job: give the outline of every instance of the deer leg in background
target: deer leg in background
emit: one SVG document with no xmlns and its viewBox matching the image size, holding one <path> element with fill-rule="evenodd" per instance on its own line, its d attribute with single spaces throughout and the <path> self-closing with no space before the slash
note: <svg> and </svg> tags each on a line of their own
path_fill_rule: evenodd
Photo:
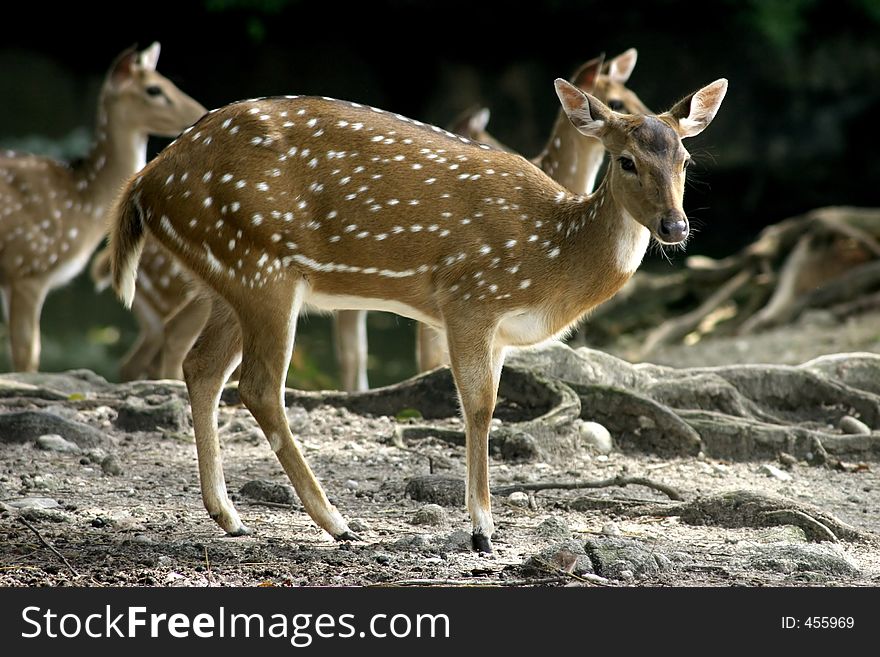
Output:
<svg viewBox="0 0 880 657">
<path fill-rule="evenodd" d="M 417 326 L 416 339 L 416 352 L 417 368 L 420 373 L 449 364 L 449 357 L 445 347 L 445 337 L 433 327 L 420 322 Z"/>
<path fill-rule="evenodd" d="M 167 379 L 183 379 L 183 372 L 182 365 L 185 358 L 205 324 L 211 312 L 211 299 L 202 295 L 196 295 L 185 302 L 179 307 L 165 320 L 164 329 L 164 343 L 160 353 L 159 377 Z"/>
<path fill-rule="evenodd" d="M 364 391 L 369 389 L 367 373 L 367 330 L 366 326 L 367 310 L 339 310 L 334 315 L 334 336 L 336 355 L 340 371 L 340 378 L 343 390 L 350 392 L 355 391 Z"/>
<path fill-rule="evenodd" d="M 13 282 L 10 288 L 8 315 L 12 365 L 15 371 L 34 372 L 38 369 L 41 348 L 40 329 L 40 316 L 47 289 L 43 281 L 26 279 Z"/>
<path fill-rule="evenodd" d="M 132 306 L 132 310 L 138 321 L 140 331 L 137 340 L 124 357 L 120 369 L 120 380 L 127 381 L 148 378 L 158 375 L 154 363 L 160 351 L 162 340 L 162 321 L 152 306 L 139 295 L 135 299 Z"/>
</svg>

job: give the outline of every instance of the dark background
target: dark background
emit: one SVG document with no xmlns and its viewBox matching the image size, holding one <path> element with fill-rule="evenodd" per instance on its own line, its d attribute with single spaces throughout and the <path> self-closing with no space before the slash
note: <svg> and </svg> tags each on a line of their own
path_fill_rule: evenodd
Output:
<svg viewBox="0 0 880 657">
<path fill-rule="evenodd" d="M 707 131 L 687 144 L 694 157 L 685 204 L 698 232 L 688 252 L 724 257 L 753 239 L 764 226 L 819 206 L 838 204 L 880 206 L 880 144 L 874 124 L 880 111 L 880 0 L 747 0 L 627 2 L 429 2 L 399 1 L 348 3 L 289 0 L 204 0 L 192 2 L 119 3 L 84 10 L 76 3 L 47 7 L 36 2 L 5 22 L 0 52 L 0 145 L 72 156 L 87 148 L 99 85 L 112 59 L 127 46 L 162 42 L 159 70 L 210 109 L 246 97 L 291 93 L 325 95 L 360 101 L 443 126 L 474 102 L 492 109 L 491 132 L 528 157 L 539 153 L 559 107 L 551 82 L 602 51 L 611 57 L 634 45 L 640 58 L 628 85 L 656 112 L 667 108 L 678 98 L 718 78 L 727 77 L 731 86 L 718 116 Z M 113 361 L 134 338 L 134 324 L 107 293 L 95 298 L 84 275 L 68 289 L 51 294 L 43 320 L 47 370 L 84 365 L 113 376 Z M 371 332 L 393 331 L 394 337 L 371 339 L 375 382 L 393 381 L 412 372 L 409 321 L 377 314 L 371 321 Z M 325 320 L 312 319 L 303 326 L 303 341 L 312 357 L 300 359 L 301 385 L 334 385 Z M 648 254 L 644 267 L 670 267 L 657 254 Z M 71 333 L 71 343 L 51 338 L 55 330 Z M 73 312 L 83 320 L 74 326 L 63 318 Z"/>
</svg>

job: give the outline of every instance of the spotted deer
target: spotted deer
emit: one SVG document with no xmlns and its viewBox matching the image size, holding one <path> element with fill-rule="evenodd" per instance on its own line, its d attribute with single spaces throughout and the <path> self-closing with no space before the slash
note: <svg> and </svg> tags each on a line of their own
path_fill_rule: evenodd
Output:
<svg viewBox="0 0 880 657">
<path fill-rule="evenodd" d="M 174 259 L 152 239 L 148 239 L 141 260 L 141 268 L 138 273 L 138 287 L 145 293 L 135 298 L 133 309 L 140 325 L 140 335 L 136 343 L 124 359 L 120 371 L 122 378 L 182 378 L 182 362 L 207 318 L 207 307 L 201 297 L 190 293 L 192 287 Z M 577 193 L 591 191 L 605 152 L 600 140 L 585 137 L 574 129 L 560 110 L 545 150 L 532 161 L 564 186 Z M 581 89 L 591 93 L 617 111 L 635 114 L 650 113 L 635 93 L 625 86 L 636 64 L 637 50 L 632 48 L 607 62 L 600 56 L 583 64 L 572 76 L 571 81 Z M 333 317 L 334 342 L 342 389 L 349 391 L 360 391 L 368 389 L 366 310 L 338 310 Z M 428 326 L 420 323 L 417 330 L 417 363 L 421 372 L 449 363 L 442 336 Z M 449 130 L 505 150 L 509 150 L 485 131 L 490 111 L 483 109 L 461 115 Z"/>
<path fill-rule="evenodd" d="M 651 236 L 663 244 L 682 244 L 690 232 L 682 204 L 688 155 L 681 140 L 699 133 L 713 120 L 727 89 L 723 78 L 695 92 L 656 117 L 620 114 L 560 78 L 555 87 L 566 115 L 578 131 L 601 140 L 613 160 L 601 186 L 592 195 L 573 194 L 525 159 L 381 109 L 323 97 L 288 96 L 241 101 L 210 112 L 129 181 L 111 214 L 111 262 L 114 288 L 128 306 L 135 297 L 137 264 L 146 236 L 151 234 L 200 280 L 211 297 L 210 318 L 182 366 L 191 404 L 203 500 L 210 516 L 231 536 L 249 533 L 227 495 L 217 430 L 219 395 L 230 372 L 240 363 L 239 395 L 261 428 L 312 519 L 338 541 L 357 539 L 312 473 L 290 429 L 284 409 L 284 384 L 301 307 L 388 310 L 429 324 L 445 334 L 466 430 L 467 502 L 476 550 L 489 552 L 494 528 L 489 493 L 488 434 L 506 349 L 542 343 L 564 333 L 587 312 L 616 293 L 639 266 Z"/>
<path fill-rule="evenodd" d="M 39 365 L 40 343 L 39 321 L 43 302 L 48 292 L 69 282 L 85 267 L 90 256 L 105 235 L 106 226 L 104 214 L 125 181 L 145 165 L 148 134 L 174 137 L 204 114 L 204 108 L 155 70 L 161 47 L 155 43 L 143 51 L 127 50 L 117 58 L 106 77 L 100 93 L 94 144 L 84 161 L 69 165 L 44 157 L 8 151 L 0 155 L 0 285 L 10 336 L 12 363 L 15 370 L 36 371 Z"/>
<path fill-rule="evenodd" d="M 605 156 L 605 148 L 600 140 L 583 134 L 574 127 L 561 107 L 546 145 L 540 154 L 530 161 L 573 193 L 582 194 L 591 192 Z M 581 65 L 570 78 L 571 83 L 605 103 L 614 111 L 631 114 L 652 114 L 634 92 L 625 86 L 635 68 L 638 54 L 636 48 L 632 48 L 605 62 L 603 54 Z M 419 322 L 416 334 L 416 360 L 419 371 L 423 372 L 449 363 L 444 339 L 428 325 Z M 490 110 L 483 108 L 474 110 L 458 118 L 452 130 L 475 141 L 511 151 L 486 131 Z"/>
</svg>

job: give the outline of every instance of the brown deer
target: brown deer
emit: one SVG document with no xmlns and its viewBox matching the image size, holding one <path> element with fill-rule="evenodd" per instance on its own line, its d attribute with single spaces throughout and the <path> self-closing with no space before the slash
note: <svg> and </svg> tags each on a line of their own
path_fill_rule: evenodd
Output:
<svg viewBox="0 0 880 657">
<path fill-rule="evenodd" d="M 36 371 L 39 365 L 40 347 L 39 321 L 43 302 L 48 292 L 67 283 L 81 271 L 105 234 L 106 224 L 104 214 L 125 181 L 145 165 L 148 134 L 173 137 L 204 114 L 205 109 L 155 70 L 161 47 L 155 43 L 141 52 L 131 49 L 120 55 L 110 69 L 100 92 L 95 140 L 90 153 L 82 162 L 70 165 L 39 156 L 10 152 L 0 153 L 0 284 L 10 336 L 12 363 L 15 370 Z"/>
<path fill-rule="evenodd" d="M 605 155 L 605 148 L 600 140 L 583 134 L 574 127 L 561 107 L 543 152 L 530 160 L 551 177 L 576 195 L 592 192 Z M 625 86 L 637 62 L 637 49 L 631 48 L 606 62 L 603 55 L 586 62 L 570 78 L 571 83 L 605 103 L 614 111 L 631 114 L 652 114 L 634 92 Z M 416 359 L 418 370 L 423 372 L 449 363 L 444 338 L 428 325 L 421 323 L 417 325 L 416 342 Z M 475 141 L 511 151 L 485 130 L 490 116 L 487 108 L 475 110 L 458 118 L 452 130 Z"/>
<path fill-rule="evenodd" d="M 146 292 L 135 299 L 133 308 L 140 327 L 139 339 L 123 360 L 120 372 L 123 379 L 142 378 L 182 378 L 182 361 L 207 319 L 208 308 L 201 297 L 191 294 L 186 275 L 161 246 L 148 239 L 140 260 L 141 268 L 138 273 L 138 288 Z M 531 161 L 576 194 L 591 191 L 605 152 L 600 140 L 586 137 L 574 129 L 561 110 L 543 153 Z M 602 55 L 583 64 L 571 77 L 572 83 L 603 101 L 616 111 L 634 114 L 650 113 L 635 93 L 625 86 L 637 62 L 637 50 L 632 48 L 605 63 Z M 342 388 L 348 391 L 359 391 L 368 389 L 366 310 L 339 310 L 334 315 L 334 341 Z M 449 363 L 442 336 L 425 324 L 419 324 L 417 331 L 417 364 L 421 372 Z M 461 115 L 450 127 L 451 131 L 508 151 L 485 130 L 490 111 L 481 109 Z M 96 283 L 106 285 L 107 270 Z"/>
<path fill-rule="evenodd" d="M 639 266 L 651 236 L 664 244 L 683 244 L 689 233 L 683 206 L 685 171 L 689 156 L 680 140 L 700 133 L 713 119 L 727 90 L 724 78 L 694 92 L 657 117 L 617 114 L 594 97 L 559 78 L 555 86 L 566 115 L 580 133 L 601 139 L 613 162 L 600 188 L 592 195 L 573 194 L 527 160 L 391 112 L 323 97 L 275 97 L 238 102 L 211 112 L 166 149 L 128 183 L 111 215 L 111 260 L 114 288 L 128 306 L 134 299 L 138 260 L 147 234 L 154 236 L 202 282 L 212 301 L 210 318 L 182 367 L 191 402 L 203 500 L 210 515 L 229 535 L 248 533 L 227 494 L 217 430 L 217 411 L 221 389 L 231 371 L 241 362 L 239 395 L 259 424 L 312 519 L 337 540 L 357 539 L 315 478 L 291 432 L 282 400 L 300 308 L 387 310 L 427 323 L 444 332 L 466 427 L 467 495 L 475 549 L 491 552 L 492 521 L 488 472 L 488 435 L 506 348 L 534 345 L 563 334 L 589 310 L 614 295 Z"/>
</svg>

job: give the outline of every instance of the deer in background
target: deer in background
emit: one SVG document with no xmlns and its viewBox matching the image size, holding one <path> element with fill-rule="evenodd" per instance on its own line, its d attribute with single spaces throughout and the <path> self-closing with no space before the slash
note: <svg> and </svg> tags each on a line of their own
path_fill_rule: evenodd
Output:
<svg viewBox="0 0 880 657">
<path fill-rule="evenodd" d="M 141 329 L 138 340 L 123 361 L 121 371 L 122 378 L 182 378 L 182 362 L 207 318 L 208 308 L 199 295 L 191 293 L 192 287 L 174 259 L 152 239 L 148 239 L 141 260 L 141 268 L 138 273 L 138 287 L 144 293 L 135 298 L 133 308 Z M 601 142 L 578 133 L 560 110 L 545 149 L 532 161 L 560 183 L 576 193 L 591 192 L 605 152 Z M 600 56 L 583 64 L 571 78 L 572 83 L 603 101 L 616 111 L 634 114 L 650 113 L 635 93 L 625 86 L 637 62 L 637 50 L 632 48 L 607 62 Z M 334 315 L 334 341 L 342 388 L 347 391 L 360 391 L 368 389 L 366 310 L 339 310 Z M 442 338 L 428 326 L 420 323 L 417 330 L 417 364 L 421 372 L 449 363 Z M 489 118 L 487 108 L 462 114 L 450 127 L 451 131 L 504 150 L 509 150 L 485 131 Z M 95 278 L 99 287 L 109 285 L 109 271 L 106 265 Z"/>
<path fill-rule="evenodd" d="M 561 107 L 543 152 L 530 161 L 570 191 L 579 194 L 592 192 L 605 155 L 605 148 L 600 140 L 583 134 L 574 127 Z M 603 55 L 586 62 L 570 78 L 571 83 L 605 103 L 614 111 L 631 114 L 652 114 L 636 94 L 625 86 L 635 68 L 638 53 L 634 47 L 606 62 Z M 421 373 L 449 363 L 443 338 L 427 324 L 418 323 L 416 334 L 416 360 L 418 369 Z M 459 117 L 451 129 L 455 132 L 478 142 L 511 151 L 485 130 L 490 117 L 488 108 L 478 108 Z"/>
<path fill-rule="evenodd" d="M 13 368 L 20 371 L 37 371 L 41 347 L 39 321 L 43 303 L 48 292 L 69 282 L 84 268 L 89 258 L 106 233 L 105 212 L 126 180 L 145 165 L 148 134 L 173 137 L 204 114 L 205 109 L 155 70 L 161 47 L 155 43 L 143 51 L 127 50 L 118 57 L 105 79 L 99 97 L 95 140 L 90 153 L 83 161 L 69 165 L 43 157 L 6 151 L 0 155 L 0 288 L 9 329 Z"/>
<path fill-rule="evenodd" d="M 291 432 L 284 408 L 284 385 L 301 308 L 388 310 L 426 323 L 444 332 L 466 429 L 467 500 L 476 550 L 491 552 L 492 520 L 488 470 L 488 434 L 506 349 L 542 343 L 564 333 L 589 310 L 614 295 L 639 267 L 651 236 L 663 244 L 682 244 L 690 232 L 682 204 L 688 155 L 681 139 L 699 134 L 713 119 L 727 90 L 723 78 L 695 92 L 658 117 L 620 114 L 560 78 L 555 86 L 566 115 L 578 132 L 601 140 L 612 159 L 602 185 L 591 195 L 573 194 L 525 159 L 387 111 L 328 98 L 291 96 L 242 101 L 211 112 L 166 149 L 127 184 L 111 214 L 111 262 L 114 288 L 128 306 L 134 300 L 139 256 L 147 235 L 152 235 L 201 281 L 211 301 L 210 318 L 182 366 L 191 404 L 203 500 L 210 516 L 231 536 L 249 533 L 227 494 L 218 438 L 217 413 L 221 389 L 232 370 L 241 363 L 239 395 L 261 428 L 312 519 L 338 541 L 357 539 L 316 479 Z"/>
</svg>

